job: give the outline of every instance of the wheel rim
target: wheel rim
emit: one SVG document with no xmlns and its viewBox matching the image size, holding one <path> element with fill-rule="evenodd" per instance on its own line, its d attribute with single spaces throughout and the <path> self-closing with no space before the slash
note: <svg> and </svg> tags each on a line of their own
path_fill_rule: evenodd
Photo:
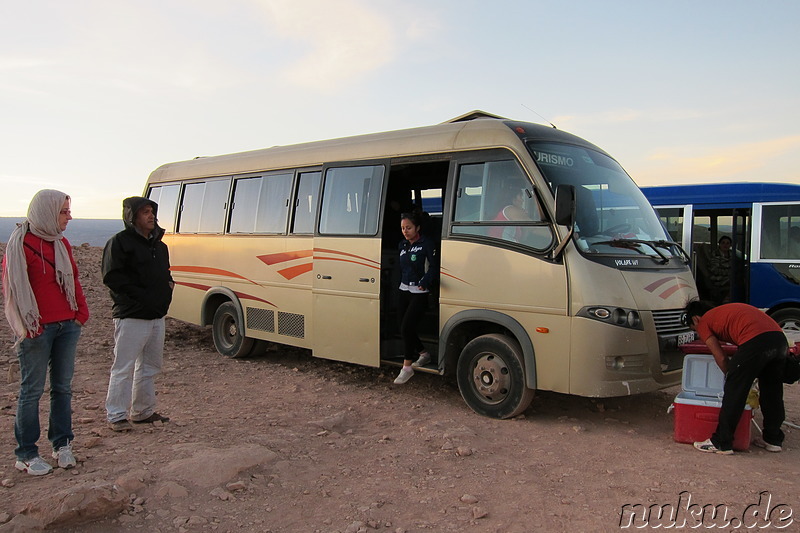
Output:
<svg viewBox="0 0 800 533">
<path fill-rule="evenodd" d="M 236 323 L 232 316 L 228 315 L 225 319 L 222 325 L 221 331 L 223 334 L 221 339 L 226 346 L 226 348 L 232 347 L 235 341 L 238 331 Z"/>
<path fill-rule="evenodd" d="M 781 323 L 782 329 L 786 331 L 796 332 L 800 332 L 800 322 L 795 319 L 787 319 Z"/>
<path fill-rule="evenodd" d="M 500 403 L 508 396 L 511 384 L 510 372 L 504 360 L 493 353 L 484 353 L 479 355 L 476 359 L 472 374 L 473 384 L 477 392 L 487 403 L 492 404 Z"/>
</svg>

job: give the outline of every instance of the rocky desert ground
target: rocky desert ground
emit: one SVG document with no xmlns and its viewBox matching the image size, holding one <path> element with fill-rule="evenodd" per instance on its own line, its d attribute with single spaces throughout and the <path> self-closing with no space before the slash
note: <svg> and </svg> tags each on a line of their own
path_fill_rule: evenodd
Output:
<svg viewBox="0 0 800 533">
<path fill-rule="evenodd" d="M 5 320 L 0 328 L 0 451 L 0 532 L 48 530 L 80 533 L 141 532 L 448 532 L 609 531 L 663 527 L 732 530 L 750 529 L 800 531 L 800 496 L 800 430 L 788 426 L 784 452 L 775 455 L 756 448 L 730 456 L 703 454 L 673 439 L 673 415 L 667 411 L 680 387 L 633 397 L 594 399 L 540 392 L 524 415 L 503 421 L 481 417 L 465 406 L 456 387 L 437 376 L 419 373 L 404 387 L 391 384 L 396 368 L 367 368 L 314 359 L 307 351 L 272 345 L 264 356 L 242 360 L 227 360 L 215 352 L 208 330 L 169 319 L 163 372 L 158 381 L 160 411 L 172 419 L 166 424 L 138 426 L 131 433 L 113 433 L 105 424 L 104 402 L 113 345 L 110 301 L 99 275 L 101 248 L 77 245 L 74 250 L 92 315 L 80 340 L 73 393 L 76 468 L 36 478 L 15 470 L 13 425 L 18 387 L 16 360 Z M 787 421 L 800 424 L 800 385 L 786 386 Z M 44 435 L 39 444 L 44 457 L 49 458 L 50 446 Z M 42 426 L 46 436 L 47 398 L 42 400 Z"/>
</svg>

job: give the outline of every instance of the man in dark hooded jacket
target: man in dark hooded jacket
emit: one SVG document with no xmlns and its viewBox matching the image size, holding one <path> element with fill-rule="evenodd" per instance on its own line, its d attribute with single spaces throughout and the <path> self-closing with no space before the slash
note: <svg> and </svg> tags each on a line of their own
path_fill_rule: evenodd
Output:
<svg viewBox="0 0 800 533">
<path fill-rule="evenodd" d="M 162 241 L 164 230 L 157 225 L 157 203 L 142 197 L 128 197 L 123 202 L 123 219 L 125 228 L 110 239 L 104 249 L 102 265 L 103 282 L 109 289 L 113 303 L 112 314 L 115 326 L 115 349 L 106 402 L 107 420 L 114 431 L 129 431 L 132 423 L 166 422 L 170 419 L 155 412 L 156 402 L 154 378 L 161 371 L 165 331 L 165 317 L 170 304 L 174 285 L 170 272 L 168 248 Z"/>
</svg>

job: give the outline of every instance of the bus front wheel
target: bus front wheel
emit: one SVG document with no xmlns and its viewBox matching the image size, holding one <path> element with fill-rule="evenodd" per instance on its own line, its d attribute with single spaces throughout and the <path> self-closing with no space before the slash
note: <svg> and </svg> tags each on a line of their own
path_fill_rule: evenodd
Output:
<svg viewBox="0 0 800 533">
<path fill-rule="evenodd" d="M 237 358 L 249 355 L 255 340 L 244 336 L 243 325 L 239 321 L 237 309 L 234 303 L 230 302 L 225 302 L 219 306 L 214 315 L 212 330 L 212 335 L 215 347 L 219 353 L 227 357 Z"/>
<path fill-rule="evenodd" d="M 526 384 L 522 352 L 516 341 L 504 335 L 488 334 L 473 339 L 463 349 L 457 364 L 457 378 L 460 392 L 468 406 L 479 414 L 494 418 L 503 419 L 515 416 L 523 412 L 530 404 L 534 395 L 534 390 L 528 388 Z"/>
<path fill-rule="evenodd" d="M 794 308 L 785 308 L 774 312 L 771 316 L 781 327 L 785 331 L 789 331 L 796 334 L 800 334 L 800 309 Z"/>
</svg>

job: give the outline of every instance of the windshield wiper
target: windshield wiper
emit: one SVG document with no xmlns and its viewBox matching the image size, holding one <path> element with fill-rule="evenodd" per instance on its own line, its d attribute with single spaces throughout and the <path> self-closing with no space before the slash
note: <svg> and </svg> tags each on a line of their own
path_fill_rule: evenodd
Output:
<svg viewBox="0 0 800 533">
<path fill-rule="evenodd" d="M 609 245 L 609 246 L 634 250 L 642 254 L 657 260 L 656 258 L 642 250 L 639 246 L 645 245 L 654 251 L 660 257 L 659 264 L 667 264 L 670 259 L 657 249 L 659 246 L 667 248 L 665 246 L 661 246 L 661 243 L 666 243 L 666 241 L 651 241 L 635 239 L 614 239 L 607 241 L 603 241 L 592 243 L 593 246 L 598 245 Z"/>
</svg>

